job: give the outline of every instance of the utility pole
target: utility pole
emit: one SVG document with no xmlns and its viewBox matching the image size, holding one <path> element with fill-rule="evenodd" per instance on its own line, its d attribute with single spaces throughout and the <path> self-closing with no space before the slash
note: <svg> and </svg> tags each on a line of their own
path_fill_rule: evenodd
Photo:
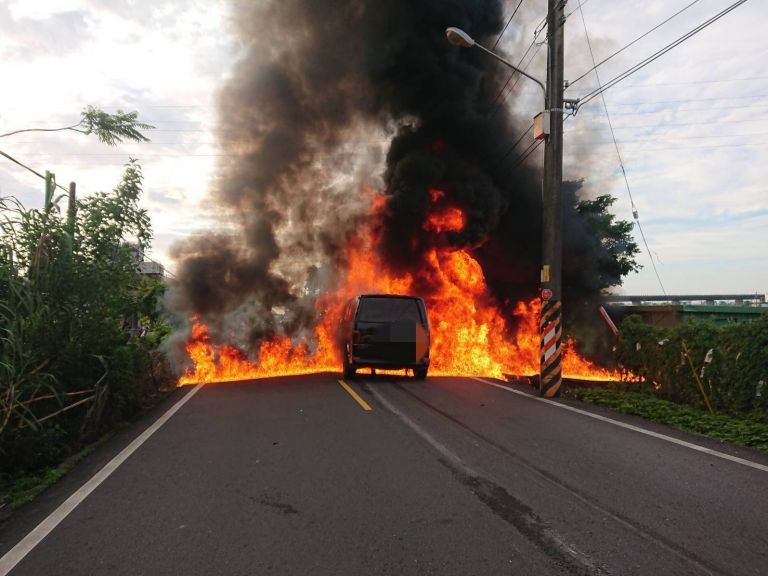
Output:
<svg viewBox="0 0 768 576">
<path fill-rule="evenodd" d="M 564 87 L 564 6 L 567 0 L 548 0 L 547 30 L 548 48 L 546 100 L 545 114 L 549 114 L 550 128 L 545 145 L 542 232 L 541 306 L 540 327 L 541 341 L 540 356 L 540 392 L 542 396 L 553 397 L 558 395 L 562 384 L 562 302 L 562 182 Z"/>
<path fill-rule="evenodd" d="M 66 226 L 71 238 L 74 238 L 76 214 L 77 213 L 76 194 L 76 183 L 70 181 L 69 189 L 67 215 Z"/>
</svg>

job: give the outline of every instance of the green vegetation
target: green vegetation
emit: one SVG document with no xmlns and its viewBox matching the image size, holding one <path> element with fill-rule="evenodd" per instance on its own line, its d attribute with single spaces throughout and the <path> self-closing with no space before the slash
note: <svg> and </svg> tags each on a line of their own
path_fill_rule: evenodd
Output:
<svg viewBox="0 0 768 576">
<path fill-rule="evenodd" d="M 581 216 L 589 233 L 589 241 L 599 245 L 599 249 L 595 249 L 594 253 L 599 254 L 596 266 L 596 272 L 598 276 L 595 280 L 596 285 L 603 289 L 620 285 L 627 274 L 638 271 L 640 267 L 635 258 L 640 251 L 632 236 L 633 225 L 632 221 L 617 220 L 609 210 L 617 199 L 608 194 L 599 196 L 593 200 L 582 200 L 577 203 L 577 211 Z"/>
<path fill-rule="evenodd" d="M 644 324 L 638 316 L 629 317 L 622 323 L 616 353 L 616 361 L 626 373 L 628 381 L 618 386 L 572 389 L 567 394 L 579 400 L 668 425 L 681 430 L 697 433 L 741 445 L 768 451 L 768 314 L 753 322 L 723 325 L 699 322 L 670 327 L 662 327 Z"/>
<path fill-rule="evenodd" d="M 49 484 L 63 473 L 59 463 L 120 422 L 139 412 L 148 397 L 158 394 L 169 378 L 157 346 L 169 329 L 159 317 L 158 302 L 164 291 L 163 284 L 137 272 L 137 256 L 149 248 L 153 234 L 147 212 L 139 207 L 143 181 L 141 166 L 131 159 L 114 191 L 93 194 L 70 206 L 64 218 L 59 205 L 65 196 L 56 196 L 57 187 L 51 174 L 46 176 L 43 208 L 27 209 L 12 197 L 0 197 L 0 485 L 14 494 L 30 495 L 30 485 Z M 149 127 L 137 122 L 135 113 L 110 115 L 88 107 L 80 124 L 62 129 L 94 133 L 105 143 L 117 143 L 123 138 L 146 140 L 136 129 Z"/>
<path fill-rule="evenodd" d="M 667 328 L 643 324 L 638 317 L 629 317 L 622 323 L 620 339 L 616 353 L 619 364 L 630 373 L 639 377 L 653 394 L 661 398 L 704 409 L 708 401 L 715 412 L 739 416 L 747 416 L 754 420 L 768 421 L 768 314 L 753 322 L 724 325 L 700 322 Z"/>
<path fill-rule="evenodd" d="M 68 458 L 64 463 L 57 467 L 48 467 L 39 471 L 20 475 L 15 477 L 7 476 L 0 479 L 0 503 L 7 503 L 11 509 L 15 509 L 31 501 L 44 490 L 51 485 L 57 482 L 88 452 L 84 450 L 82 456 Z"/>
<path fill-rule="evenodd" d="M 659 398 L 649 392 L 637 392 L 612 388 L 575 388 L 568 391 L 568 395 L 584 402 L 609 408 L 618 412 L 637 416 L 685 431 L 692 432 L 741 445 L 768 451 L 768 423 L 724 415 L 712 415 L 699 409 L 679 404 Z"/>
</svg>

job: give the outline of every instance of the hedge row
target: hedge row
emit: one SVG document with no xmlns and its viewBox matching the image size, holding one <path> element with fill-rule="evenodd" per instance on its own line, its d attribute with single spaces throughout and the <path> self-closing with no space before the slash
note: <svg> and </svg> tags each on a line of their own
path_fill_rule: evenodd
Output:
<svg viewBox="0 0 768 576">
<path fill-rule="evenodd" d="M 706 408 L 704 397 L 694 376 L 694 371 L 698 375 L 707 398 L 715 411 L 752 416 L 768 421 L 768 313 L 754 322 L 724 325 L 705 323 L 684 324 L 669 328 L 644 324 L 637 315 L 629 317 L 622 323 L 617 355 L 618 362 L 631 375 L 640 377 L 641 381 L 650 385 L 658 396 L 680 403 Z M 686 359 L 685 346 L 689 353 Z"/>
</svg>

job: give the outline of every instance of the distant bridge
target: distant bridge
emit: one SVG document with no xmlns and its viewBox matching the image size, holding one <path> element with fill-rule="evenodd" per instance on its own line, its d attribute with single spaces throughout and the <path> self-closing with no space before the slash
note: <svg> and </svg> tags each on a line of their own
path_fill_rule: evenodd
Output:
<svg viewBox="0 0 768 576">
<path fill-rule="evenodd" d="M 766 294 L 710 294 L 706 295 L 696 294 L 690 295 L 607 295 L 604 300 L 608 302 L 625 303 L 629 302 L 635 304 L 648 303 L 652 302 L 669 303 L 708 302 L 709 303 L 731 301 L 740 304 L 744 302 L 752 302 L 761 304 L 765 304 L 766 300 Z"/>
<path fill-rule="evenodd" d="M 754 320 L 768 313 L 765 294 L 693 294 L 691 295 L 611 295 L 607 297 L 606 308 L 615 322 L 619 322 L 629 315 L 638 315 L 647 323 L 656 325 L 671 326 L 686 322 L 704 320 L 720 323 L 742 322 Z"/>
</svg>

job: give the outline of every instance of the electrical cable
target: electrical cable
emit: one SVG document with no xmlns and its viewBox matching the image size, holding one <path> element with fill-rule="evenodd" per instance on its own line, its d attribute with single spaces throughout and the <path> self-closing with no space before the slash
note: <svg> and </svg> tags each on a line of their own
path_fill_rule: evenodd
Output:
<svg viewBox="0 0 768 576">
<path fill-rule="evenodd" d="M 511 169 L 515 169 L 519 166 L 523 164 L 526 159 L 534 152 L 544 143 L 543 139 L 539 140 L 536 140 L 520 155 L 511 168 Z"/>
<path fill-rule="evenodd" d="M 0 150 L 0 156 L 4 157 L 42 179 L 46 181 L 46 177 L 35 170 L 4 152 Z M 150 258 L 140 249 L 138 250 L 146 260 L 150 261 L 163 267 L 164 272 L 175 278 L 177 277 L 162 264 Z M 54 182 L 55 186 L 68 193 L 70 191 L 59 184 Z"/>
<path fill-rule="evenodd" d="M 511 169 L 515 169 L 520 165 L 536 150 L 545 142 L 545 139 L 538 139 L 540 140 L 535 140 L 515 159 L 515 163 L 512 165 Z M 527 134 L 533 127 L 532 123 L 526 130 L 523 135 Z M 572 115 L 564 117 L 564 122 L 568 120 Z M 516 146 L 517 142 L 513 145 Z M 504 156 L 508 155 L 508 153 Z"/>
<path fill-rule="evenodd" d="M 503 156 L 493 165 L 492 169 L 494 169 L 503 162 L 504 162 L 509 155 L 518 145 L 522 140 L 530 131 L 533 127 L 533 124 L 530 124 L 521 134 L 511 147 L 507 149 Z"/>
<path fill-rule="evenodd" d="M 683 8 L 649 30 L 612 54 L 596 65 L 593 57 L 593 67 L 585 72 L 577 78 L 569 83 L 570 86 L 576 83 L 591 73 L 596 68 L 607 62 L 622 52 L 638 42 L 691 7 L 701 0 L 695 0 Z M 581 5 L 571 13 L 581 9 Z"/>
<path fill-rule="evenodd" d="M 588 0 L 582 0 L 579 4 L 579 5 L 566 15 L 565 14 L 564 19 L 566 22 L 568 18 L 577 11 L 579 10 L 590 1 Z"/>
<path fill-rule="evenodd" d="M 546 15 L 537 26 L 534 32 L 534 37 L 516 66 L 518 69 L 527 70 L 527 68 L 535 57 L 543 44 L 536 42 L 538 36 L 543 29 L 542 26 L 546 26 Z M 502 97 L 505 91 L 509 94 L 513 91 L 520 79 L 520 74 L 516 71 L 512 71 L 506 81 L 504 85 L 500 90 L 494 99 L 493 103 L 491 104 L 492 108 L 489 114 L 491 119 L 495 116 L 499 109 L 502 101 L 507 97 Z M 522 65 L 524 60 L 534 46 L 536 46 L 536 49 L 526 64 Z M 508 92 L 507 88 L 512 79 L 517 73 L 517 78 Z"/>
<path fill-rule="evenodd" d="M 524 0 L 520 0 L 512 13 L 503 29 L 500 33 L 493 45 L 491 50 L 495 50 L 500 41 L 510 24 L 512 20 L 518 11 L 522 4 Z"/>
<path fill-rule="evenodd" d="M 46 176 L 45 176 L 6 153 L 0 150 L 0 155 L 4 157 L 35 175 L 44 180 L 47 180 Z M 59 184 L 54 182 L 55 186 L 59 188 L 65 192 L 69 193 L 69 189 L 65 188 Z"/>
<path fill-rule="evenodd" d="M 614 131 L 604 94 L 600 92 L 606 116 L 612 139 L 616 152 L 632 209 L 632 214 L 645 246 L 655 274 L 661 288 L 663 295 L 667 294 L 656 265 L 640 222 L 638 211 L 633 199 L 630 186 L 624 164 Z M 595 60 L 587 28 L 583 10 L 579 10 L 584 28 L 585 35 L 590 55 L 594 64 Z M 601 83 L 596 64 L 593 68 L 599 87 Z"/>
<path fill-rule="evenodd" d="M 754 76 L 750 77 L 732 78 L 705 80 L 701 80 L 681 82 L 670 82 L 641 84 L 632 84 L 624 85 L 624 88 L 630 89 L 639 88 L 653 88 L 661 86 L 680 86 L 705 84 L 722 83 L 731 84 L 737 82 L 764 80 L 768 80 L 768 76 Z"/>
<path fill-rule="evenodd" d="M 654 61 L 695 35 L 746 2 L 748 0 L 739 0 L 722 11 L 658 51 L 612 79 L 601 87 L 591 92 L 579 99 L 578 107 L 582 106 L 597 96 L 625 79 Z"/>
<path fill-rule="evenodd" d="M 711 120 L 683 123 L 665 123 L 662 127 L 657 124 L 639 124 L 614 127 L 615 130 L 623 130 L 655 128 L 663 129 L 706 125 L 708 126 L 727 125 L 745 123 L 755 124 L 755 118 L 740 120 L 728 120 L 720 123 L 709 121 Z M 599 132 L 603 130 L 602 126 L 595 128 L 583 128 L 573 129 L 567 132 L 570 134 L 589 132 Z"/>
<path fill-rule="evenodd" d="M 623 140 L 623 144 L 630 143 L 638 143 L 669 142 L 691 140 L 706 140 L 711 139 L 738 138 L 742 139 L 749 138 L 751 139 L 757 136 L 767 136 L 768 132 L 763 131 L 757 132 L 742 133 L 728 134 L 706 135 L 678 136 L 662 136 L 658 138 L 644 138 Z M 584 144 L 606 142 L 603 140 L 595 140 L 593 141 L 585 141 Z"/>
<path fill-rule="evenodd" d="M 707 98 L 696 98 L 697 102 L 715 101 L 722 100 L 748 100 L 757 99 L 764 100 L 768 99 L 768 94 L 756 94 L 758 95 L 736 96 L 723 96 Z M 613 106 L 639 106 L 665 104 L 688 103 L 692 99 L 677 99 L 674 100 L 630 102 L 614 103 Z"/>
<path fill-rule="evenodd" d="M 165 275 L 166 274 L 174 278 L 178 277 L 173 273 L 163 264 L 154 260 L 148 256 L 137 246 L 133 244 L 133 247 L 142 257 L 148 261 L 156 264 L 162 267 Z"/>
<path fill-rule="evenodd" d="M 498 111 L 501 106 L 502 102 L 506 99 L 505 92 L 508 94 L 512 92 L 518 83 L 522 75 L 515 71 L 512 71 L 506 81 L 504 85 L 500 90 L 494 100 L 491 106 L 493 107 L 490 113 L 490 118 L 492 119 Z M 525 71 L 537 54 L 541 47 L 541 45 L 536 45 L 535 41 L 532 41 L 518 63 L 516 67 Z M 536 46 L 536 49 L 527 63 L 523 66 L 523 61 L 534 46 Z M 507 88 L 516 74 L 517 76 L 513 85 L 507 91 Z"/>
<path fill-rule="evenodd" d="M 768 103 L 758 103 L 756 104 L 728 106 L 717 106 L 686 108 L 677 108 L 672 111 L 676 113 L 685 112 L 706 112 L 718 110 L 744 110 L 755 111 L 760 110 L 768 106 Z M 647 115 L 664 113 L 668 113 L 671 111 L 667 108 L 662 109 L 647 111 L 619 112 L 615 112 L 613 116 L 626 116 Z"/>
<path fill-rule="evenodd" d="M 765 149 L 768 145 L 768 141 L 763 141 L 759 142 L 753 142 L 741 144 L 728 144 L 714 145 L 692 146 L 680 146 L 656 148 L 639 148 L 636 153 L 670 151 L 699 150 L 729 149 L 742 148 L 758 148 Z M 591 148 L 598 145 L 609 145 L 613 143 L 609 141 L 604 141 L 602 142 L 590 144 Z"/>
</svg>

